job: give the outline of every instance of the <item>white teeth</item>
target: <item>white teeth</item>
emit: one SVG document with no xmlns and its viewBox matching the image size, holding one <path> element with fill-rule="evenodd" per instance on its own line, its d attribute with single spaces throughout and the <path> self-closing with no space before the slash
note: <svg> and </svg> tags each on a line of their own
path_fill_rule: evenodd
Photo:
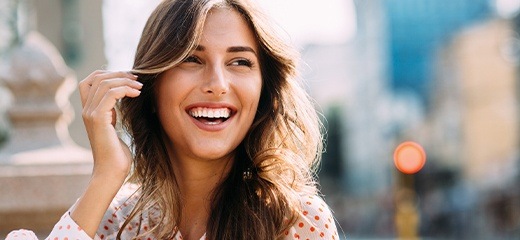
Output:
<svg viewBox="0 0 520 240">
<path fill-rule="evenodd" d="M 227 108 L 207 108 L 197 107 L 199 108 L 194 108 L 189 111 L 190 115 L 193 117 L 218 118 L 229 118 L 231 110 Z"/>
</svg>

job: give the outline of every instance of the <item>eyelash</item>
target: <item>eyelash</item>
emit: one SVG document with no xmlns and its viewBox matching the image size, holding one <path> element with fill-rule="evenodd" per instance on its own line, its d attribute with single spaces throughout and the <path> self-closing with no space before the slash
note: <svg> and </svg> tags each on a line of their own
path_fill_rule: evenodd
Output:
<svg viewBox="0 0 520 240">
<path fill-rule="evenodd" d="M 201 63 L 201 62 L 198 57 L 194 56 L 189 56 L 182 62 L 190 62 L 197 63 Z"/>
<path fill-rule="evenodd" d="M 235 60 L 229 65 L 234 66 L 240 66 L 253 67 L 254 65 L 253 61 L 252 61 L 248 59 L 239 59 Z M 198 64 L 202 63 L 200 59 L 198 57 L 194 56 L 189 56 L 182 62 L 193 63 L 198 63 Z"/>
<path fill-rule="evenodd" d="M 236 66 L 240 66 L 253 67 L 254 65 L 252 61 L 248 59 L 240 59 L 233 61 L 230 65 Z"/>
</svg>

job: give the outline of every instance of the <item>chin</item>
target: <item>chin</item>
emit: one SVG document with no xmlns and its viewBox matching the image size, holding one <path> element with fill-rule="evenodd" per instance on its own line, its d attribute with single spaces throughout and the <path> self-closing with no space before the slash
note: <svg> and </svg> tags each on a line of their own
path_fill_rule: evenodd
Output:
<svg viewBox="0 0 520 240">
<path fill-rule="evenodd" d="M 224 151 L 222 150 L 226 148 L 215 148 L 207 149 L 209 148 L 204 148 L 199 151 L 195 151 L 194 154 L 197 158 L 201 159 L 214 160 L 224 159 L 229 158 L 234 155 L 235 151 L 235 150 Z"/>
</svg>

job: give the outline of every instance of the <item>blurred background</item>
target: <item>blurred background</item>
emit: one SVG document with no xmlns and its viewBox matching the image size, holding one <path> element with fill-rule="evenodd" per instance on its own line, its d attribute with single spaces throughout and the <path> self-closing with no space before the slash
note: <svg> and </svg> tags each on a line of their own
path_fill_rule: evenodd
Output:
<svg viewBox="0 0 520 240">
<path fill-rule="evenodd" d="M 520 131 L 518 71 L 520 58 L 520 0 L 283 0 L 257 0 L 273 18 L 281 34 L 298 47 L 302 55 L 301 75 L 325 122 L 327 147 L 319 173 L 322 191 L 336 218 L 342 233 L 350 239 L 520 239 L 520 180 L 519 137 Z M 0 0 L 0 81 L 9 71 L 10 54 L 30 31 L 37 31 L 51 42 L 79 81 L 95 69 L 130 70 L 134 51 L 145 20 L 158 2 L 150 0 Z M 413 141 L 423 146 L 428 157 L 425 166 L 416 174 L 409 175 L 398 172 L 393 163 L 393 150 L 403 141 Z M 0 91 L 0 109 L 3 117 L 0 126 L 0 149 L 9 143 L 13 125 L 6 113 L 15 100 L 14 93 L 2 84 Z M 72 141 L 83 148 L 89 148 L 81 119 L 81 106 L 78 91 L 71 91 L 70 103 L 77 118 L 69 121 L 68 130 Z M 0 220 L 0 234 L 15 228 L 30 228 L 21 221 L 9 225 L 13 220 L 4 218 Z M 49 223 L 43 222 L 33 227 L 42 232 L 50 231 Z M 0 181 L 5 172 L 1 168 L 17 164 L 0 160 Z M 17 214 L 0 203 L 0 213 Z M 57 221 L 58 215 L 51 217 L 50 222 Z M 0 188 L 7 189 L 8 180 Z M 80 195 L 71 192 L 72 199 Z"/>
</svg>

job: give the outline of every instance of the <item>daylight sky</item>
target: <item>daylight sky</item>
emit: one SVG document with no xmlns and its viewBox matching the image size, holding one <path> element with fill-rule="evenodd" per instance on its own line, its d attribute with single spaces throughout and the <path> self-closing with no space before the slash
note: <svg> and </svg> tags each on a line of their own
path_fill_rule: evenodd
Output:
<svg viewBox="0 0 520 240">
<path fill-rule="evenodd" d="M 355 33 L 356 29 L 356 16 L 353 2 L 349 0 L 324 0 L 320 1 L 312 0 L 257 0 L 264 9 L 289 35 L 295 44 L 302 45 L 311 43 L 324 44 L 335 44 L 344 42 L 351 38 Z"/>
</svg>

